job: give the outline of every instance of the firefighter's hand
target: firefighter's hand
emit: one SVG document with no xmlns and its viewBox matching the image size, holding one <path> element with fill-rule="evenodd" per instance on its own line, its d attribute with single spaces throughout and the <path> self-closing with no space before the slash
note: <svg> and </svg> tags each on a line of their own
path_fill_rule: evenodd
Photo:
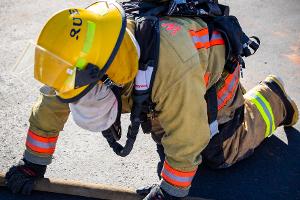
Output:
<svg viewBox="0 0 300 200">
<path fill-rule="evenodd" d="M 46 166 L 42 165 L 38 165 L 25 160 L 26 159 L 23 159 L 19 161 L 18 165 L 14 166 L 12 166 L 6 174 L 5 176 L 6 182 L 7 187 L 14 193 L 20 193 L 25 195 L 29 195 L 33 189 L 35 181 L 40 178 L 43 178 L 46 171 Z"/>
<path fill-rule="evenodd" d="M 184 198 L 175 197 L 170 195 L 166 192 L 162 190 L 158 184 L 155 184 L 151 186 L 148 186 L 137 189 L 136 193 L 142 196 L 147 196 L 142 200 L 183 200 Z"/>
</svg>

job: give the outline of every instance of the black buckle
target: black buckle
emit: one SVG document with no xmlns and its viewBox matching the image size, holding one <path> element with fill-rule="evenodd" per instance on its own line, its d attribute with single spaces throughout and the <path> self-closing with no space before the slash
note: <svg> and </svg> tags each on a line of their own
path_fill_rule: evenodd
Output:
<svg viewBox="0 0 300 200">
<path fill-rule="evenodd" d="M 110 87 L 115 84 L 113 82 L 108 76 L 103 82 L 103 84 L 107 86 L 108 87 Z"/>
<path fill-rule="evenodd" d="M 88 85 L 99 80 L 100 72 L 100 70 L 98 66 L 89 63 L 86 67 L 85 69 L 81 70 L 77 68 L 76 71 L 75 85 L 75 89 Z"/>
<path fill-rule="evenodd" d="M 114 86 L 116 86 L 121 87 L 114 82 L 105 74 L 101 79 L 101 80 L 105 86 L 109 87 L 110 88 Z"/>
</svg>

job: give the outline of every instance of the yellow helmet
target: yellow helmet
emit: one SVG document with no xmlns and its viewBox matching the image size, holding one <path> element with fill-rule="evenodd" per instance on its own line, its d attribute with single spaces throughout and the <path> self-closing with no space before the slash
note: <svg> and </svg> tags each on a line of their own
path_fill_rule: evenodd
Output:
<svg viewBox="0 0 300 200">
<path fill-rule="evenodd" d="M 138 55 L 135 45 L 126 29 L 126 19 L 124 11 L 116 2 L 110 1 L 101 1 L 92 5 L 85 9 L 71 9 L 63 10 L 54 15 L 46 24 L 38 37 L 37 46 L 35 49 L 34 76 L 37 80 L 55 89 L 59 98 L 65 102 L 70 102 L 75 101 L 84 95 L 96 84 L 101 80 L 107 79 L 118 85 L 124 84 L 133 80 L 138 70 Z"/>
</svg>

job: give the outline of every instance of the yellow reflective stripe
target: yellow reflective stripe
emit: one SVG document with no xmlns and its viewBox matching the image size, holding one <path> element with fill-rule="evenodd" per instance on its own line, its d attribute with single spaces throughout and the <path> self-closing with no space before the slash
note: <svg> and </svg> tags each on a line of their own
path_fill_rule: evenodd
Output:
<svg viewBox="0 0 300 200">
<path fill-rule="evenodd" d="M 275 122 L 274 118 L 275 120 L 272 109 L 269 102 L 265 99 L 265 97 L 258 92 L 257 93 L 257 94 L 262 100 L 265 104 L 271 116 L 272 124 L 271 131 L 274 132 L 275 130 Z"/>
<path fill-rule="evenodd" d="M 87 61 L 83 58 L 78 58 L 77 62 L 76 63 L 76 67 L 78 67 L 80 69 L 85 69 L 83 68 L 87 65 Z"/>
<path fill-rule="evenodd" d="M 266 127 L 265 137 L 266 137 L 270 136 L 275 129 L 275 127 L 274 116 L 270 105 L 268 101 L 258 92 L 254 92 L 253 94 L 248 94 L 246 95 L 250 96 L 250 101 L 255 104 L 257 108 L 262 116 L 264 121 L 265 121 Z"/>
<path fill-rule="evenodd" d="M 266 114 L 265 114 L 263 109 L 259 102 L 254 98 L 250 99 L 252 103 L 254 103 L 261 114 L 264 120 L 266 125 L 266 129 L 265 136 L 266 138 L 269 134 L 270 130 L 270 123 Z"/>
<path fill-rule="evenodd" d="M 85 39 L 84 46 L 82 51 L 87 54 L 90 50 L 92 46 L 95 34 L 96 28 L 96 24 L 94 22 L 88 21 L 87 24 L 87 34 Z"/>
<path fill-rule="evenodd" d="M 94 40 L 96 29 L 96 24 L 94 22 L 88 21 L 87 24 L 87 31 L 85 40 L 83 48 L 81 52 L 81 55 L 85 55 L 89 53 L 89 52 L 92 47 L 93 42 Z M 82 70 L 83 69 L 84 69 L 87 64 L 87 62 L 82 56 L 80 57 L 79 57 L 76 63 L 76 67 L 77 67 Z"/>
</svg>

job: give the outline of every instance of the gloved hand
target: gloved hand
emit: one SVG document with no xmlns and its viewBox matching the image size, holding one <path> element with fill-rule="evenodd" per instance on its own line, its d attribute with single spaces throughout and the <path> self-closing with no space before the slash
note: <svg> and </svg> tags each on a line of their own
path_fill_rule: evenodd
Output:
<svg viewBox="0 0 300 200">
<path fill-rule="evenodd" d="M 26 159 L 23 159 L 19 161 L 18 165 L 14 166 L 12 166 L 6 174 L 5 176 L 6 182 L 7 187 L 14 193 L 21 193 L 25 195 L 29 195 L 33 189 L 35 181 L 39 178 L 43 178 L 46 171 L 46 166 L 44 165 L 38 165 L 25 160 Z"/>
<path fill-rule="evenodd" d="M 136 138 L 136 134 L 132 133 L 132 127 L 131 124 L 128 128 L 127 138 L 125 146 L 123 146 L 117 142 L 117 139 L 121 139 L 117 135 L 121 136 L 121 126 L 119 125 L 115 125 L 114 123 L 109 129 L 102 131 L 102 135 L 105 137 L 109 145 L 113 150 L 116 154 L 122 157 L 126 157 L 130 153 L 133 148 Z"/>
<path fill-rule="evenodd" d="M 112 130 L 113 125 L 112 127 L 104 131 L 102 131 L 102 134 L 107 141 L 109 145 L 118 156 L 119 152 L 123 149 L 123 146 L 118 143 L 113 133 L 115 132 L 113 131 Z"/>
<path fill-rule="evenodd" d="M 172 196 L 163 190 L 162 190 L 158 184 L 153 184 L 155 185 L 143 187 L 136 190 L 137 194 L 138 194 L 142 196 L 147 196 L 142 200 L 184 200 L 184 198 L 176 197 Z"/>
</svg>

